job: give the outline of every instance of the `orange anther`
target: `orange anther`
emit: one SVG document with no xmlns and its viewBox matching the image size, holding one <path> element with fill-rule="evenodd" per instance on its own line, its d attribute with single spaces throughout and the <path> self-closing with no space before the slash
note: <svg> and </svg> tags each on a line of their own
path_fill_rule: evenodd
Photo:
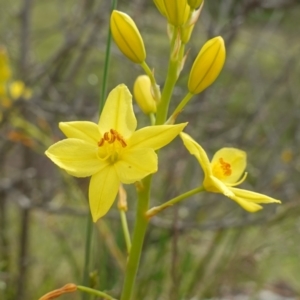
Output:
<svg viewBox="0 0 300 300">
<path fill-rule="evenodd" d="M 225 162 L 222 157 L 221 159 L 220 157 L 219 161 L 221 165 L 221 167 L 223 171 L 225 176 L 230 176 L 232 172 L 231 167 L 231 165 L 230 164 Z"/>
</svg>

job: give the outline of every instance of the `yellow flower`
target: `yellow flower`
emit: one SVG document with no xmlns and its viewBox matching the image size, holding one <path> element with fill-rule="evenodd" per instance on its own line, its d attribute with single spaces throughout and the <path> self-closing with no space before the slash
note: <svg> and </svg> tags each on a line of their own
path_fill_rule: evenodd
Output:
<svg viewBox="0 0 300 300">
<path fill-rule="evenodd" d="M 197 94 L 201 92 L 209 86 L 215 81 L 222 69 L 225 61 L 226 53 L 225 48 L 224 41 L 222 37 L 218 36 L 206 42 L 200 51 L 193 64 L 189 77 L 188 84 L 188 88 L 191 94 Z"/>
<path fill-rule="evenodd" d="M 181 26 L 186 23 L 189 17 L 190 9 L 189 4 L 188 6 L 187 0 L 154 0 L 154 2 L 161 14 L 165 16 L 167 18 L 168 22 L 174 26 Z"/>
<path fill-rule="evenodd" d="M 280 201 L 262 194 L 257 193 L 246 190 L 240 189 L 233 187 L 242 183 L 245 179 L 247 174 L 244 173 L 246 166 L 246 152 L 233 148 L 223 148 L 216 152 L 211 162 L 209 160 L 206 153 L 202 147 L 188 135 L 182 132 L 180 135 L 188 151 L 197 158 L 204 172 L 204 177 L 203 186 L 208 192 L 221 193 L 235 201 L 246 210 L 250 212 L 255 212 L 263 208 L 256 203 L 281 203 Z"/>
<path fill-rule="evenodd" d="M 139 106 L 145 115 L 146 114 L 155 113 L 156 111 L 156 103 L 151 93 L 151 83 L 150 78 L 146 75 L 140 75 L 142 76 L 138 76 L 134 84 L 134 97 Z"/>
<path fill-rule="evenodd" d="M 144 62 L 146 58 L 146 53 L 143 41 L 139 31 L 136 25 L 132 19 L 126 14 L 116 10 L 114 10 L 111 15 L 110 24 L 112 35 L 117 45 L 123 54 L 129 59 L 135 63 L 140 64 Z"/>
<path fill-rule="evenodd" d="M 67 138 L 53 145 L 46 151 L 46 155 L 56 164 L 67 171 L 71 175 L 78 177 L 83 177 L 92 176 L 89 188 L 89 202 L 92 215 L 94 222 L 107 213 L 116 198 L 120 183 L 130 184 L 140 180 L 146 176 L 157 171 L 157 155 L 154 151 L 169 143 L 182 131 L 186 124 L 180 124 L 172 126 L 168 125 L 145 127 L 136 131 L 137 122 L 133 111 L 131 94 L 125 85 L 120 85 L 110 92 L 98 124 L 83 121 L 60 123 L 59 126 Z"/>
</svg>

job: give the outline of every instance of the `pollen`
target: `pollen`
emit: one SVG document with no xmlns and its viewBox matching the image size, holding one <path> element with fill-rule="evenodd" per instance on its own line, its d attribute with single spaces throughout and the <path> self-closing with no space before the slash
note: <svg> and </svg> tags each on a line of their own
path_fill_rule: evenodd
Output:
<svg viewBox="0 0 300 300">
<path fill-rule="evenodd" d="M 106 141 L 109 144 L 113 144 L 116 142 L 118 142 L 124 149 L 127 145 L 124 139 L 116 130 L 112 129 L 110 129 L 110 131 L 104 133 L 103 137 L 101 139 L 98 143 L 99 148 L 100 147 L 104 145 Z"/>
<path fill-rule="evenodd" d="M 225 162 L 223 159 L 224 158 L 220 158 L 219 160 L 222 171 L 223 169 L 223 174 L 226 176 L 230 176 L 232 173 L 231 166 L 230 164 Z"/>
</svg>

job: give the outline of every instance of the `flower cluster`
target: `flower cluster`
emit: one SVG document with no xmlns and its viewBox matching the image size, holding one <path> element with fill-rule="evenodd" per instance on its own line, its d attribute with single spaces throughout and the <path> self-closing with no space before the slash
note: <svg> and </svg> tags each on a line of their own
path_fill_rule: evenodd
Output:
<svg viewBox="0 0 300 300">
<path fill-rule="evenodd" d="M 146 50 L 141 34 L 132 18 L 125 13 L 115 10 L 111 14 L 110 27 L 113 38 L 120 51 L 132 62 L 141 66 L 147 74 L 137 77 L 133 90 L 135 99 L 143 114 L 150 116 L 152 125 L 136 130 L 137 124 L 132 105 L 132 97 L 127 87 L 122 84 L 118 86 L 109 94 L 98 124 L 90 122 L 76 122 L 60 123 L 59 126 L 67 138 L 53 145 L 46 151 L 46 155 L 56 164 L 73 176 L 82 177 L 92 176 L 89 189 L 89 200 L 92 217 L 95 222 L 109 210 L 115 199 L 121 183 L 130 184 L 140 180 L 157 171 L 157 155 L 155 151 L 163 147 L 169 143 L 179 134 L 188 151 L 197 158 L 204 172 L 203 189 L 210 192 L 223 194 L 236 202 L 247 211 L 255 212 L 263 208 L 257 203 L 279 203 L 281 201 L 259 194 L 234 187 L 240 184 L 246 179 L 246 152 L 233 148 L 223 148 L 216 153 L 211 162 L 202 147 L 188 135 L 182 132 L 187 123 L 178 124 L 174 125 L 178 116 L 193 96 L 200 93 L 211 85 L 219 75 L 225 62 L 226 52 L 223 38 L 219 36 L 212 38 L 203 45 L 190 70 L 187 85 L 187 94 L 167 120 L 169 107 L 173 89 L 182 70 L 186 59 L 185 46 L 191 37 L 194 26 L 201 12 L 204 0 L 153 0 L 161 15 L 166 18 L 170 40 L 170 46 L 169 69 L 162 94 L 153 72 L 146 62 Z"/>
</svg>

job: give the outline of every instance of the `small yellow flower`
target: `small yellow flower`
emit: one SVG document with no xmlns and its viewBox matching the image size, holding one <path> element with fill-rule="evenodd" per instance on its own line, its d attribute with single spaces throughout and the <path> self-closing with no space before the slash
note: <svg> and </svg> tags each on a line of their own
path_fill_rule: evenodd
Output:
<svg viewBox="0 0 300 300">
<path fill-rule="evenodd" d="M 146 53 L 144 45 L 143 40 L 137 27 L 133 20 L 126 14 L 120 11 L 114 10 L 111 15 L 110 24 L 112 35 L 117 45 L 123 54 L 129 59 L 135 63 L 141 64 L 145 61 L 146 57 Z"/>
<path fill-rule="evenodd" d="M 151 93 L 151 83 L 150 78 L 146 75 L 142 75 L 138 77 L 137 78 L 134 84 L 134 97 L 139 106 L 143 112 L 143 113 L 147 115 L 151 113 L 155 113 L 156 111 L 156 103 Z"/>
<path fill-rule="evenodd" d="M 188 6 L 187 0 L 154 0 L 154 2 L 161 14 L 165 16 L 170 24 L 174 26 L 181 26 L 186 23 L 189 17 L 190 9 L 189 4 Z"/>
<path fill-rule="evenodd" d="M 206 153 L 202 147 L 188 135 L 184 133 L 179 133 L 188 151 L 197 158 L 204 172 L 204 177 L 203 186 L 208 192 L 221 193 L 235 201 L 246 210 L 250 212 L 255 212 L 263 208 L 258 203 L 281 203 L 280 201 L 262 194 L 257 193 L 246 190 L 240 189 L 233 187 L 242 183 L 245 179 L 247 174 L 244 173 L 246 166 L 246 152 L 233 148 L 223 148 L 216 152 L 211 162 L 209 160 Z"/>
<path fill-rule="evenodd" d="M 191 94 L 197 94 L 201 92 L 209 86 L 215 81 L 222 69 L 225 61 L 226 53 L 225 48 L 224 41 L 222 37 L 218 36 L 206 42 L 200 51 L 193 64 L 189 77 L 188 84 L 188 88 Z"/>
<path fill-rule="evenodd" d="M 92 176 L 89 188 L 89 202 L 92 215 L 94 222 L 107 213 L 114 201 L 119 189 L 120 183 L 130 184 L 140 180 L 148 175 L 157 172 L 157 155 L 155 151 L 171 142 L 183 129 L 187 123 L 175 125 L 165 125 L 146 127 L 136 131 L 137 122 L 133 111 L 131 94 L 125 85 L 120 85 L 110 92 L 98 124 L 83 121 L 60 123 L 59 126 L 67 138 L 51 146 L 45 153 L 55 164 L 64 169 L 71 175 L 78 177 L 83 177 Z"/>
</svg>

